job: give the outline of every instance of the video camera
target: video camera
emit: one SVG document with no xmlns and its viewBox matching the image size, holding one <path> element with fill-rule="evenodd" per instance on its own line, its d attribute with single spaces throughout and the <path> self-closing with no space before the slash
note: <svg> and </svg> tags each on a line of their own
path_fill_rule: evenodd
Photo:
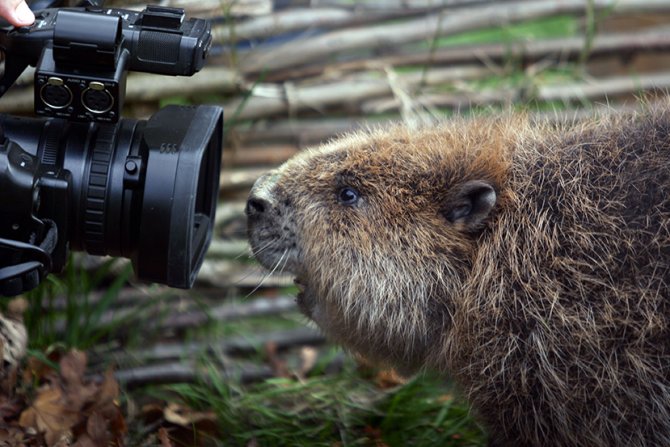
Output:
<svg viewBox="0 0 670 447">
<path fill-rule="evenodd" d="M 216 106 L 167 106 L 147 120 L 120 119 L 128 70 L 161 74 L 189 76 L 201 69 L 211 44 L 211 27 L 205 19 L 186 19 L 182 9 L 149 6 L 141 12 L 103 7 L 90 1 L 74 8 L 48 8 L 37 11 L 34 25 L 18 28 L 0 22 L 0 48 L 4 53 L 4 75 L 0 83 L 0 96 L 6 92 L 28 65 L 36 67 L 34 82 L 35 114 L 45 118 L 29 118 L 0 114 L 0 296 L 12 296 L 34 288 L 50 272 L 58 272 L 64 267 L 69 249 L 130 258 L 138 278 L 181 288 L 192 287 L 211 239 L 218 193 L 224 111 Z"/>
</svg>

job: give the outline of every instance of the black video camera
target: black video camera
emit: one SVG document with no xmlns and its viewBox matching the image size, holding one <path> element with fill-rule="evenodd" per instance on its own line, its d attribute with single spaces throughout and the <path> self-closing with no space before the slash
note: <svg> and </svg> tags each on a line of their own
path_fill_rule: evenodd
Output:
<svg viewBox="0 0 670 447">
<path fill-rule="evenodd" d="M 0 83 L 0 95 L 4 94 L 28 65 L 35 66 L 35 113 L 47 118 L 28 118 L 0 114 L 0 296 L 13 296 L 35 287 L 49 273 L 63 269 L 69 249 L 130 258 L 138 278 L 185 289 L 192 286 L 210 242 L 218 193 L 223 127 L 223 109 L 213 106 L 181 107 L 168 105 L 146 120 L 120 119 L 128 70 L 189 76 L 201 69 L 211 43 L 210 24 L 204 19 L 185 19 L 182 9 L 149 6 L 141 12 L 104 8 L 91 2 L 75 8 L 49 8 L 37 11 L 34 25 L 18 28 L 0 22 L 0 48 L 5 55 L 4 75 Z"/>
</svg>

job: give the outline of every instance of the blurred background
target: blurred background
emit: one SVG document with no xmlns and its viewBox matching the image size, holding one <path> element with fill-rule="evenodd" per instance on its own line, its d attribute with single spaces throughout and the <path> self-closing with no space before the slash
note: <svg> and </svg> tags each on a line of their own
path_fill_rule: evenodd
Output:
<svg viewBox="0 0 670 447">
<path fill-rule="evenodd" d="M 435 377 L 401 378 L 392 371 L 379 370 L 331 345 L 296 310 L 292 277 L 277 271 L 270 276 L 252 260 L 245 237 L 246 224 L 243 212 L 246 195 L 256 178 L 302 150 L 355 128 L 401 120 L 412 126 L 434 123 L 457 114 L 492 113 L 513 108 L 558 119 L 580 119 L 601 108 L 633 108 L 642 95 L 652 102 L 667 96 L 670 85 L 670 2 L 658 0 L 548 0 L 524 1 L 447 0 L 167 0 L 160 5 L 185 8 L 188 15 L 212 20 L 214 41 L 206 68 L 189 79 L 136 73 L 128 75 L 125 117 L 147 118 L 166 104 L 219 104 L 225 108 L 225 142 L 215 237 L 194 289 L 186 292 L 134 281 L 128 262 L 75 254 L 63 275 L 53 275 L 40 289 L 26 296 L 25 322 L 30 335 L 29 372 L 18 384 L 39 383 L 73 347 L 87 353 L 86 380 L 99 381 L 111 366 L 121 389 L 114 396 L 122 415 L 105 419 L 117 445 L 272 445 L 382 446 L 485 445 L 487 437 L 470 417 L 468 408 L 451 385 Z M 33 107 L 32 74 L 29 69 L 0 101 L 0 112 L 30 115 Z M 142 10 L 144 2 L 115 1 L 106 5 Z M 23 406 L 38 404 L 25 396 Z"/>
</svg>

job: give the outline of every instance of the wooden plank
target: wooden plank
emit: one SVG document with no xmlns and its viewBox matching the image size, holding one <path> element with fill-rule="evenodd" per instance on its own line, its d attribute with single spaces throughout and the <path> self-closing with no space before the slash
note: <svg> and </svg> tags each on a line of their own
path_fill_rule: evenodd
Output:
<svg viewBox="0 0 670 447">
<path fill-rule="evenodd" d="M 587 4 L 582 0 L 544 0 L 530 2 L 524 1 L 500 3 L 455 10 L 445 9 L 440 12 L 423 17 L 399 22 L 385 23 L 374 26 L 334 31 L 307 39 L 296 39 L 278 47 L 256 50 L 240 61 L 242 71 L 250 73 L 270 72 L 306 64 L 319 63 L 341 53 L 366 49 L 378 49 L 397 46 L 478 29 L 505 25 L 562 14 L 585 14 Z M 670 10 L 670 2 L 658 0 L 652 1 L 616 0 L 594 0 L 590 4 L 598 11 L 606 10 L 611 13 L 624 13 L 643 10 L 666 11 Z"/>
</svg>

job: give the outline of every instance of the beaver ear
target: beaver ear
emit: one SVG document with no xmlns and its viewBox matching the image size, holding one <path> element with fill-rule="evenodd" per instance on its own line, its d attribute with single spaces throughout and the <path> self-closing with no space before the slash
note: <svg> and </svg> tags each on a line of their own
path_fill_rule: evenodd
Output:
<svg viewBox="0 0 670 447">
<path fill-rule="evenodd" d="M 491 184 L 487 182 L 478 180 L 473 180 L 465 183 L 457 188 L 455 194 L 448 200 L 445 214 L 448 220 L 453 223 L 465 225 L 467 230 L 474 231 L 480 229 L 483 224 L 495 205 L 497 200 L 497 195 L 495 190 Z"/>
</svg>

